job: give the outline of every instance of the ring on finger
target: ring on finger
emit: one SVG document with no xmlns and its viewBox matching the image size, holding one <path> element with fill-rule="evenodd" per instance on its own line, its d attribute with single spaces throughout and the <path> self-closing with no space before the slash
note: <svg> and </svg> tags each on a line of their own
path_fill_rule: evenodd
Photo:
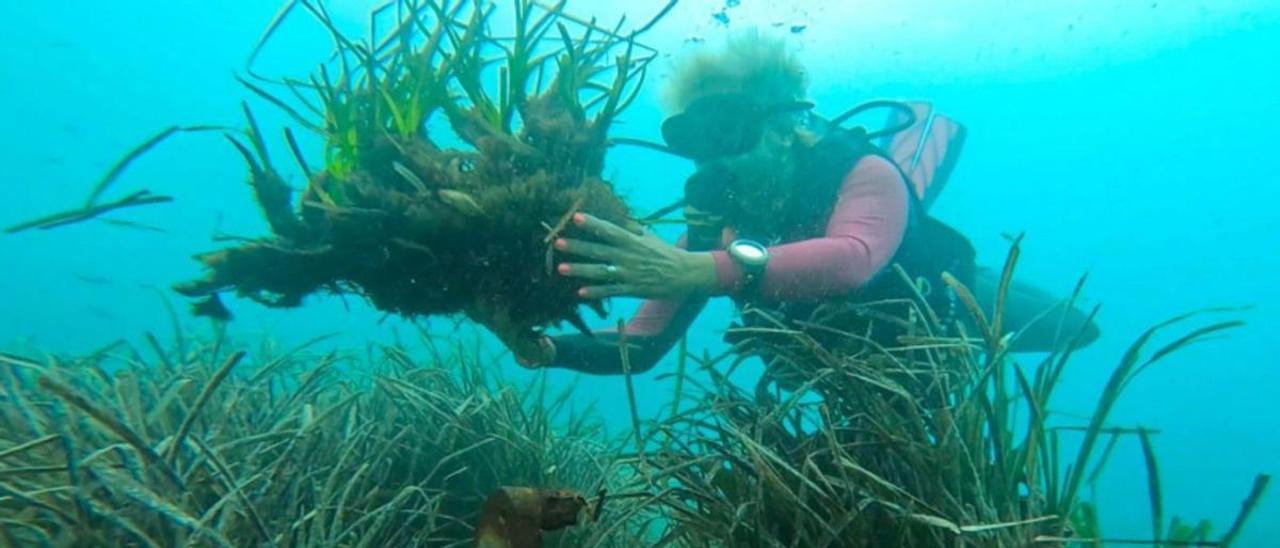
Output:
<svg viewBox="0 0 1280 548">
<path fill-rule="evenodd" d="M 604 265 L 604 270 L 610 279 L 615 279 L 619 277 L 619 270 L 617 266 L 612 264 Z"/>
</svg>

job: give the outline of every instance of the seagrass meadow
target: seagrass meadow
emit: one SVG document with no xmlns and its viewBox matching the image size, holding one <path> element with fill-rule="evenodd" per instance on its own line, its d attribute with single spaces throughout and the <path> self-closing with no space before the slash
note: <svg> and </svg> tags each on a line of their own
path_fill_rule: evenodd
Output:
<svg viewBox="0 0 1280 548">
<path fill-rule="evenodd" d="M 254 348 L 217 330 L 200 338 L 177 330 L 168 344 L 147 333 L 140 348 L 122 340 L 87 356 L 0 357 L 5 403 L 0 414 L 0 540 L 7 545 L 253 546 L 473 546 L 486 494 L 510 485 L 550 486 L 596 497 L 575 527 L 517 542 L 480 543 L 486 546 L 1101 546 L 1111 544 L 1230 546 L 1261 499 L 1270 477 L 1259 475 L 1234 521 L 1224 527 L 1163 515 L 1159 470 L 1150 431 L 1109 426 L 1108 415 L 1130 381 L 1180 348 L 1241 324 L 1233 319 L 1199 322 L 1189 313 L 1143 331 L 1115 366 L 1087 424 L 1063 424 L 1048 413 L 1057 380 L 1072 358 L 1072 336 L 1033 368 L 1017 363 L 1004 351 L 1015 333 L 1000 338 L 1001 309 L 984 312 L 968 299 L 981 331 L 973 337 L 937 337 L 927 309 L 919 309 L 903 347 L 870 351 L 857 344 L 820 345 L 815 334 L 831 334 L 819 318 L 799 329 L 762 327 L 742 344 L 765 344 L 811 380 L 784 392 L 767 374 L 752 391 L 729 380 L 734 368 L 727 356 L 698 358 L 681 348 L 671 412 L 650 422 L 633 415 L 633 431 L 607 433 L 597 413 L 572 407 L 573 388 L 551 392 L 544 377 L 533 387 L 516 387 L 491 374 L 495 364 L 476 348 L 423 333 L 419 344 L 369 346 L 359 352 L 313 352 L 321 338 L 285 350 L 267 340 Z M 1150 539 L 1108 539 L 1083 489 L 1098 478 L 1121 439 L 1136 439 L 1145 454 L 1152 516 Z M 1083 440 L 1069 452 L 1061 440 L 1069 435 Z M 857 333 L 837 333 L 849 343 L 860 342 Z"/>
<path fill-rule="evenodd" d="M 1187 472 L 1162 465 L 1160 430 L 1117 420 L 1119 404 L 1160 367 L 1194 347 L 1224 345 L 1248 330 L 1242 308 L 1195 308 L 1130 334 L 1090 393 L 1086 414 L 1064 412 L 1060 404 L 1086 334 L 1061 328 L 1053 351 L 1018 355 L 1004 305 L 1025 253 L 1021 237 L 1008 239 L 995 302 L 985 307 L 961 281 L 947 277 L 964 320 L 940 318 L 900 266 L 885 272 L 917 292 L 897 301 L 820 307 L 810 319 L 778 318 L 748 307 L 752 327 L 735 328 L 729 348 L 700 349 L 687 336 L 662 374 L 661 412 L 641 414 L 623 322 L 618 350 L 625 367 L 626 414 L 602 411 L 561 371 L 546 369 L 515 378 L 501 370 L 548 329 L 591 331 L 582 310 L 606 316 L 605 301 L 579 299 L 577 283 L 554 273 L 553 243 L 579 211 L 622 225 L 654 224 L 606 174 L 606 157 L 617 145 L 645 143 L 616 135 L 621 116 L 640 99 L 663 52 L 646 41 L 671 20 L 675 0 L 645 6 L 644 17 L 609 24 L 574 14 L 568 1 L 388 0 L 368 14 L 368 34 L 352 35 L 322 0 L 291 0 L 269 21 L 237 82 L 244 94 L 235 124 L 175 125 L 156 133 L 111 165 L 79 207 L 11 225 L 6 233 L 53 229 L 157 208 L 184 199 L 140 187 L 115 198 L 130 166 L 179 134 L 213 134 L 242 161 L 265 235 L 219 235 L 195 257 L 198 277 L 164 280 L 190 307 L 194 322 L 162 293 L 171 330 L 123 333 L 91 352 L 69 352 L 53 343 L 0 352 L 0 547 L 641 547 L 968 547 L 1236 546 L 1266 507 L 1270 475 L 1259 469 L 1250 488 L 1214 505 L 1233 517 L 1211 520 L 1170 512 L 1167 479 Z M 299 344 L 241 329 L 224 302 L 283 310 L 335 294 L 364 302 L 384 319 L 395 316 L 413 335 L 351 346 L 311 332 Z M 1094 494 L 1127 446 L 1139 454 L 1144 490 L 1127 500 L 1150 516 L 1141 535 L 1110 533 L 1109 509 Z M 323 63 L 297 75 L 263 74 L 258 62 L 292 26 L 309 26 L 330 40 Z M 891 344 L 836 327 L 847 314 L 889 323 L 903 335 Z M 427 318 L 474 322 L 501 344 L 440 329 Z M 1205 399 L 1175 402 L 1190 414 L 1215 403 Z M 763 374 L 743 373 L 758 356 L 770 357 Z M 1081 278 L 1065 308 L 1081 303 L 1087 283 Z M 277 131 L 264 123 L 266 110 L 286 124 Z"/>
</svg>

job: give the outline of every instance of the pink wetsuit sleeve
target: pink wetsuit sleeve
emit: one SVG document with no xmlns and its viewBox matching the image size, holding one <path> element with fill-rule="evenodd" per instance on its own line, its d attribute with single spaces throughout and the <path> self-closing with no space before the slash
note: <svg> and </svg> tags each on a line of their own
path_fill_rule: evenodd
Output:
<svg viewBox="0 0 1280 548">
<path fill-rule="evenodd" d="M 815 300 L 852 291 L 864 284 L 887 264 L 901 243 L 907 224 L 909 203 L 906 185 L 899 172 L 886 160 L 877 156 L 867 156 L 859 161 L 845 178 L 838 194 L 838 199 L 822 237 L 770 247 L 770 258 L 761 283 L 761 296 L 768 300 Z M 744 278 L 741 267 L 722 250 L 712 253 L 715 260 L 720 293 L 734 296 L 740 291 Z"/>
</svg>

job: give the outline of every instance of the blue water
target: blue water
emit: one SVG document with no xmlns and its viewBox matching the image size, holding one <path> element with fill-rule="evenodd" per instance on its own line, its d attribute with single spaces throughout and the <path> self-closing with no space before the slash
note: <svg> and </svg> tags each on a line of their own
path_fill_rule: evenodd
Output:
<svg viewBox="0 0 1280 548">
<path fill-rule="evenodd" d="M 723 2 L 683 2 L 647 41 L 675 56 L 753 24 L 786 35 L 812 70 L 812 95 L 825 113 L 874 97 L 928 99 L 970 129 L 965 155 L 934 212 L 972 236 L 983 262 L 1000 263 L 1007 248 L 1003 233 L 1026 233 L 1019 276 L 1065 294 L 1087 272 L 1089 300 L 1102 303 L 1102 339 L 1079 354 L 1053 407 L 1061 412 L 1086 414 L 1119 355 L 1144 327 L 1178 313 L 1210 306 L 1251 304 L 1246 327 L 1177 354 L 1140 377 L 1116 411 L 1113 423 L 1156 428 L 1168 515 L 1210 519 L 1224 531 L 1257 472 L 1280 473 L 1279 293 L 1273 285 L 1280 270 L 1280 155 L 1276 151 L 1280 114 L 1280 3 L 1261 1 L 925 1 L 796 2 L 799 7 L 774 8 L 749 0 L 728 9 Z M 252 98 L 233 79 L 277 6 L 260 0 L 66 2 L 0 2 L 0 165 L 4 165 L 0 226 L 76 205 L 118 156 L 153 133 L 174 123 L 240 124 L 239 100 Z M 212 231 L 254 236 L 267 231 L 250 196 L 240 158 L 214 134 L 172 139 L 130 167 L 116 189 L 146 188 L 178 198 L 173 204 L 139 209 L 121 217 L 167 229 L 165 234 L 95 223 L 0 237 L 0 347 L 76 352 L 169 329 L 158 289 L 199 274 L 191 255 L 210 248 Z M 291 311 L 270 311 L 241 300 L 227 303 L 238 314 L 231 331 L 244 342 L 268 335 L 288 342 L 336 331 L 332 346 L 358 347 L 412 331 L 354 299 L 328 298 Z M 1108 536 L 1144 538 L 1149 534 L 1144 471 L 1137 442 L 1122 443 L 1097 494 Z M 645 151 L 617 150 L 606 171 L 641 212 L 676 199 L 689 166 Z M 324 35 L 300 17 L 286 28 L 258 67 L 265 72 L 303 74 L 328 51 Z M 629 424 L 621 378 L 581 378 L 579 402 L 595 402 L 621 428 Z M 1255 516 L 1239 546 L 1272 546 L 1280 536 L 1280 497 L 1274 491 Z M 661 117 L 655 84 L 618 127 L 619 134 L 655 138 Z M 636 21 L 647 19 L 663 2 L 579 2 L 570 3 L 573 12 L 612 20 L 625 11 Z M 641 414 L 652 418 L 667 405 L 671 385 L 653 378 L 672 369 L 670 359 L 638 381 Z M 716 348 L 730 309 L 721 302 L 707 311 L 690 332 L 691 349 Z M 339 18 L 359 29 L 371 0 L 331 1 Z M 264 104 L 254 103 L 262 122 L 273 129 L 285 121 Z M 508 363 L 505 371 L 522 383 L 529 375 Z M 568 383 L 577 375 L 554 371 L 552 381 Z M 652 83 L 660 83 L 668 58 L 662 58 Z M 626 313 L 635 303 L 620 302 L 614 313 Z"/>
</svg>

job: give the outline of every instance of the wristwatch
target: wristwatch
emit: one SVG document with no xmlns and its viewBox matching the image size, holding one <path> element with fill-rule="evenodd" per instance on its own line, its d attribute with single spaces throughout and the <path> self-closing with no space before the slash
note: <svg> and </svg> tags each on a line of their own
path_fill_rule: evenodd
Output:
<svg viewBox="0 0 1280 548">
<path fill-rule="evenodd" d="M 744 295 L 753 296 L 757 294 L 759 290 L 760 281 L 763 277 L 769 258 L 768 249 L 763 245 L 755 241 L 747 239 L 738 239 L 731 242 L 727 248 L 728 255 L 743 268 L 744 276 Z"/>
</svg>

